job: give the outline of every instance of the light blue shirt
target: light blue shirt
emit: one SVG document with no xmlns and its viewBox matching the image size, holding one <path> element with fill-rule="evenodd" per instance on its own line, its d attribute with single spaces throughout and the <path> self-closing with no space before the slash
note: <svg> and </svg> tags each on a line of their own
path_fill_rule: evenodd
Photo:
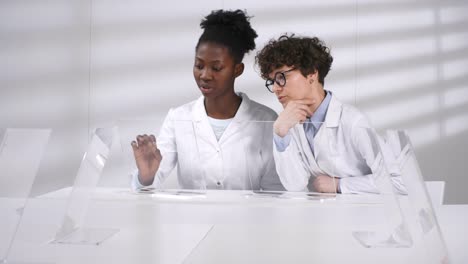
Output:
<svg viewBox="0 0 468 264">
<path fill-rule="evenodd" d="M 306 136 L 308 140 L 309 145 L 311 149 L 312 153 L 314 153 L 313 140 L 314 137 L 320 128 L 325 119 L 328 108 L 332 95 L 331 91 L 325 91 L 326 95 L 324 99 L 311 117 L 306 119 L 303 125 Z M 273 133 L 273 137 L 274 141 L 277 151 L 282 152 L 289 146 L 291 140 L 291 136 L 289 130 L 288 133 L 283 137 L 278 136 L 276 133 Z"/>
</svg>

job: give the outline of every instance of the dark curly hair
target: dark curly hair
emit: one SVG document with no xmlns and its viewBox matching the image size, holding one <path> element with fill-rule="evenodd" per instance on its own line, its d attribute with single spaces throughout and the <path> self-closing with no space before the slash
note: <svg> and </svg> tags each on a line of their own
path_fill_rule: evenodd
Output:
<svg viewBox="0 0 468 264">
<path fill-rule="evenodd" d="M 213 11 L 201 21 L 200 26 L 204 31 L 200 37 L 196 46 L 196 50 L 198 50 L 199 45 L 204 42 L 211 42 L 223 45 L 228 48 L 236 63 L 242 62 L 244 55 L 255 48 L 255 43 L 254 39 L 258 36 L 255 30 L 251 26 L 249 21 L 251 17 L 247 16 L 246 12 L 239 10 L 232 11 L 218 10 Z"/>
<path fill-rule="evenodd" d="M 300 70 L 302 75 L 306 76 L 311 73 L 318 71 L 319 82 L 324 84 L 324 80 L 330 70 L 333 59 L 330 53 L 330 49 L 317 37 L 297 37 L 293 34 L 289 35 L 285 34 L 278 38 L 278 40 L 272 39 L 262 50 L 257 53 L 255 60 L 260 69 L 261 75 L 262 78 L 267 79 L 269 74 L 276 69 L 286 66 L 292 66 Z"/>
</svg>

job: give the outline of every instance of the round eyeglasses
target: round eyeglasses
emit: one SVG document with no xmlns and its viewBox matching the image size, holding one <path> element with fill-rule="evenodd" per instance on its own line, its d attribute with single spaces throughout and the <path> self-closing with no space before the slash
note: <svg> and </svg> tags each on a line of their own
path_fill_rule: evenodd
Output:
<svg viewBox="0 0 468 264">
<path fill-rule="evenodd" d="M 275 73 L 274 79 L 266 79 L 265 85 L 269 92 L 274 93 L 273 89 L 274 83 L 277 83 L 280 87 L 284 87 L 286 84 L 286 78 L 285 73 L 295 70 L 295 68 L 291 68 L 291 69 L 281 72 L 279 72 Z"/>
</svg>

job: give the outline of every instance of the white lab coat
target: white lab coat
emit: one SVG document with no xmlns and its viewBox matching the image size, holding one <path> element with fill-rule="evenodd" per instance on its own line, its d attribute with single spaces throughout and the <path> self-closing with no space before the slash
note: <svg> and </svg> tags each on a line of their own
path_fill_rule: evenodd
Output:
<svg viewBox="0 0 468 264">
<path fill-rule="evenodd" d="M 154 188 L 160 186 L 176 165 L 178 169 L 178 180 L 180 188 L 189 189 L 229 189 L 242 190 L 249 189 L 284 190 L 276 172 L 272 151 L 272 122 L 277 118 L 277 114 L 269 108 L 251 100 L 244 93 L 239 93 L 242 98 L 242 102 L 235 116 L 218 141 L 209 122 L 204 105 L 204 98 L 202 97 L 192 102 L 170 110 L 164 122 L 157 140 L 158 147 L 161 151 L 163 158 L 153 184 Z M 137 173 L 133 173 L 133 188 L 141 187 L 137 177 Z M 251 122 L 253 121 L 270 121 L 268 122 Z"/>
<path fill-rule="evenodd" d="M 303 124 L 296 124 L 289 132 L 292 136 L 290 144 L 283 152 L 278 152 L 275 146 L 273 152 L 277 170 L 283 185 L 288 191 L 314 191 L 311 183 L 319 174 L 340 177 L 340 189 L 342 193 L 378 193 L 379 191 L 372 176 L 372 169 L 375 161 L 374 154 L 375 150 L 369 143 L 369 136 L 366 129 L 370 129 L 369 123 L 363 114 L 353 106 L 341 103 L 333 94 L 324 121 L 314 138 L 314 153 L 313 155 L 305 135 Z M 392 183 L 396 190 L 402 193 L 406 191 L 397 172 L 393 172 Z"/>
</svg>

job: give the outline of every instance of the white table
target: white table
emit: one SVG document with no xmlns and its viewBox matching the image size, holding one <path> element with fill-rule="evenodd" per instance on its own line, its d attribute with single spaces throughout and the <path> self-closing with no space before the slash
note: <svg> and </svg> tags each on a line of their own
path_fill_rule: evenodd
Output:
<svg viewBox="0 0 468 264">
<path fill-rule="evenodd" d="M 85 227 L 106 228 L 117 228 L 119 232 L 98 246 L 49 244 L 61 222 L 66 204 L 67 190 L 62 190 L 28 202 L 21 231 L 11 253 L 11 257 L 22 261 L 39 263 L 415 263 L 414 251 L 406 248 L 364 248 L 351 235 L 352 231 L 379 227 L 385 216 L 379 200 L 371 196 L 339 195 L 334 199 L 317 200 L 289 199 L 251 195 L 243 191 L 209 191 L 203 196 L 193 196 L 190 200 L 183 196 L 164 196 L 138 195 L 122 189 L 98 189 L 89 207 Z M 468 255 L 465 249 L 464 241 L 468 234 L 468 205 L 441 205 L 435 207 L 446 242 L 452 263 L 468 263 Z M 1 204 L 5 206 L 7 202 L 3 200 Z"/>
</svg>

